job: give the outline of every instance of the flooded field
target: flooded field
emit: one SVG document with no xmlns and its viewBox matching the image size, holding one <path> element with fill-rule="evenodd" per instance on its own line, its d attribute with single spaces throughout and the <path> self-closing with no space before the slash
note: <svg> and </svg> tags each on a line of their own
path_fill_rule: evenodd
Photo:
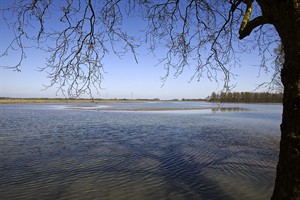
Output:
<svg viewBox="0 0 300 200">
<path fill-rule="evenodd" d="M 250 200 L 269 199 L 272 192 L 275 176 L 275 171 L 278 155 L 282 106 L 277 104 L 225 104 L 221 105 L 199 102 L 146 102 L 142 103 L 78 104 L 0 105 L 0 199 L 90 199 L 111 200 L 136 199 L 149 200 L 166 199 L 209 200 L 220 199 L 227 200 L 239 199 Z"/>
</svg>

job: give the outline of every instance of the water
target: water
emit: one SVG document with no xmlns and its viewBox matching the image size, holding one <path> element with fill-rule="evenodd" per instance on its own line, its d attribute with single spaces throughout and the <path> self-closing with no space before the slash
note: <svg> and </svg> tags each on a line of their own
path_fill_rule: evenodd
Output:
<svg viewBox="0 0 300 200">
<path fill-rule="evenodd" d="M 222 108 L 235 108 L 215 111 L 211 109 L 201 110 L 193 110 L 197 108 L 210 108 L 220 106 L 215 104 L 192 102 L 155 102 L 152 103 L 84 104 L 46 105 L 0 105 L 0 199 L 89 199 L 112 200 L 135 199 L 149 200 L 166 199 L 195 199 L 200 200 L 221 199 L 226 200 L 241 199 L 250 200 L 269 199 L 274 185 L 275 171 L 278 156 L 281 115 L 282 106 L 278 105 L 223 104 Z M 157 111 L 157 108 L 172 108 L 168 110 Z M 184 110 L 174 110 L 173 108 L 188 108 Z M 129 111 L 133 108 L 139 110 Z"/>
</svg>

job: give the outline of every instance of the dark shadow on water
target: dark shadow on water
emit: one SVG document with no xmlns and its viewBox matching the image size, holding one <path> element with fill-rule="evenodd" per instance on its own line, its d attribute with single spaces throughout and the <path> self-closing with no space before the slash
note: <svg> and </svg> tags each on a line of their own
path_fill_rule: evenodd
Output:
<svg viewBox="0 0 300 200">
<path fill-rule="evenodd" d="M 168 189 L 168 193 L 171 193 L 175 191 L 178 193 L 183 194 L 184 199 L 195 199 L 199 197 L 204 200 L 211 200 L 218 199 L 229 200 L 234 199 L 227 195 L 223 189 L 219 187 L 219 184 L 209 179 L 205 175 L 202 171 L 209 167 L 205 164 L 201 164 L 194 162 L 186 160 L 180 151 L 176 146 L 171 146 L 168 150 L 164 152 L 163 156 L 159 159 L 162 164 L 160 169 L 161 175 L 169 185 Z M 190 189 L 192 193 L 188 191 Z"/>
<path fill-rule="evenodd" d="M 116 145 L 124 146 L 135 154 L 130 156 L 132 157 L 124 160 L 127 160 L 116 166 L 111 166 L 106 170 L 113 173 L 142 174 L 148 173 L 163 179 L 166 186 L 164 199 L 172 199 L 172 196 L 180 196 L 180 199 L 193 200 L 220 200 L 218 199 L 229 200 L 237 199 L 228 195 L 224 189 L 220 187 L 220 183 L 214 181 L 207 176 L 204 171 L 213 166 L 207 163 L 194 162 L 193 160 L 186 159 L 186 155 L 183 154 L 178 146 L 174 145 L 169 145 L 160 149 L 161 153 L 159 156 L 152 153 L 150 147 L 149 151 L 142 145 L 131 142 L 125 143 L 119 143 Z M 137 161 L 144 158 L 149 158 L 156 161 L 160 164 L 155 172 L 148 172 L 130 167 Z M 218 159 L 214 160 L 215 166 L 222 162 L 222 158 Z M 227 159 L 226 155 L 223 159 Z"/>
</svg>

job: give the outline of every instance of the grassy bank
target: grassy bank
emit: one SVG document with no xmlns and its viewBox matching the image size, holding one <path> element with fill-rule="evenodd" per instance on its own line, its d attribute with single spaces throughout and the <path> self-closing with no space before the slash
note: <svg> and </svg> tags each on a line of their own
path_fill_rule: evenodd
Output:
<svg viewBox="0 0 300 200">
<path fill-rule="evenodd" d="M 143 101 L 141 100 L 137 100 L 117 99 L 73 99 L 55 98 L 0 98 L 0 104 L 40 104 L 53 103 L 57 104 L 64 103 L 104 103 L 123 102 L 132 102 Z"/>
</svg>

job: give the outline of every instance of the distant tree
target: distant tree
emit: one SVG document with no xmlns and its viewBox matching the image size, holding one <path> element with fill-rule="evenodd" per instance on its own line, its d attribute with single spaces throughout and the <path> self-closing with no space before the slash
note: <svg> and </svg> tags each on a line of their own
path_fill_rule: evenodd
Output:
<svg viewBox="0 0 300 200">
<path fill-rule="evenodd" d="M 136 50 L 141 43 L 136 38 L 126 32 L 126 14 L 144 18 L 148 23 L 144 35 L 150 51 L 154 51 L 159 47 L 166 49 L 165 56 L 159 61 L 167 71 L 163 81 L 174 70 L 174 76 L 180 75 L 187 66 L 191 66 L 196 60 L 195 73 L 191 78 L 199 80 L 203 76 L 216 80 L 223 80 L 225 90 L 230 88 L 229 81 L 232 76 L 230 68 L 238 64 L 237 52 L 249 52 L 253 46 L 257 46 L 262 56 L 261 67 L 267 67 L 269 58 L 274 53 L 272 49 L 281 43 L 284 50 L 284 63 L 281 72 L 281 80 L 284 86 L 282 132 L 275 187 L 272 199 L 300 199 L 300 193 L 300 72 L 300 5 L 299 0 L 209 0 L 164 0 L 160 1 L 144 0 L 105 0 L 101 1 L 93 0 L 67 0 L 63 1 L 45 0 L 6 1 L 9 7 L 3 8 L 7 23 L 13 27 L 14 38 L 1 56 L 9 55 L 17 49 L 20 54 L 20 59 L 12 68 L 18 71 L 26 55 L 26 49 L 30 46 L 45 50 L 49 55 L 46 66 L 41 68 L 49 73 L 50 85 L 58 84 L 61 91 L 71 96 L 76 96 L 86 93 L 91 93 L 91 87 L 99 88 L 103 77 L 103 58 L 111 52 L 121 57 L 126 52 L 131 52 L 137 62 Z M 240 41 L 250 35 L 248 44 Z M 244 98 L 249 99 L 246 92 Z M 217 75 L 222 72 L 222 77 Z"/>
<path fill-rule="evenodd" d="M 233 101 L 239 103 L 241 102 L 241 94 L 237 92 L 234 92 L 233 95 Z"/>
<path fill-rule="evenodd" d="M 214 92 L 212 92 L 210 99 L 210 101 L 214 102 L 217 101 L 218 98 L 216 93 Z"/>
</svg>

